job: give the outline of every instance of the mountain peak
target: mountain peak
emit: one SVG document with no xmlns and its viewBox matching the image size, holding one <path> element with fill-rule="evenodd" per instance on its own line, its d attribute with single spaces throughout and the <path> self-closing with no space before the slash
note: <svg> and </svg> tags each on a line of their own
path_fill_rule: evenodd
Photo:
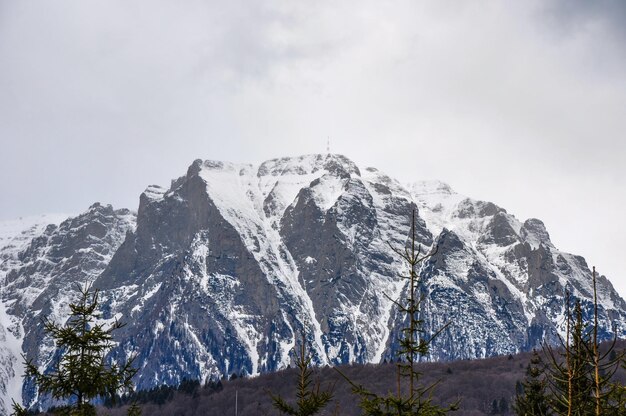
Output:
<svg viewBox="0 0 626 416">
<path fill-rule="evenodd" d="M 314 173 L 320 170 L 326 170 L 332 173 L 336 173 L 342 176 L 349 176 L 353 175 L 360 176 L 360 171 L 356 164 L 351 160 L 343 155 L 327 153 L 329 154 L 310 154 L 298 156 L 277 158 L 268 160 L 262 163 L 259 167 L 257 176 L 276 176 L 288 174 L 302 175 L 306 175 Z"/>
<path fill-rule="evenodd" d="M 315 364 L 376 362 L 393 357 L 404 324 L 392 299 L 407 295 L 405 281 L 397 274 L 405 266 L 392 247 L 404 247 L 411 232 L 411 212 L 416 212 L 416 239 L 426 251 L 438 244 L 437 254 L 425 261 L 421 270 L 428 301 L 423 311 L 425 329 L 436 330 L 439 322 L 453 322 L 434 342 L 430 358 L 436 360 L 482 357 L 531 349 L 545 342 L 556 342 L 563 331 L 563 288 L 567 288 L 588 307 L 591 298 L 590 271 L 583 258 L 557 250 L 540 220 L 530 219 L 523 224 L 494 203 L 469 199 L 439 180 L 422 181 L 406 186 L 372 167 L 361 170 L 353 161 L 339 154 L 312 154 L 271 159 L 257 165 L 198 159 L 167 189 L 150 185 L 141 195 L 138 215 L 101 204 L 46 231 L 41 226 L 4 244 L 0 222 L 0 282 L 10 282 L 3 287 L 0 308 L 23 328 L 21 344 L 11 351 L 0 350 L 0 400 L 5 382 L 23 383 L 18 375 L 7 377 L 1 363 L 18 363 L 22 353 L 44 367 L 54 353 L 37 333 L 38 312 L 63 322 L 73 293 L 70 283 L 91 281 L 100 289 L 106 318 L 117 317 L 129 324 L 120 332 L 110 357 L 113 361 L 132 351 L 137 351 L 137 387 L 147 389 L 163 384 L 178 384 L 184 378 L 204 379 L 233 373 L 255 374 L 282 369 L 293 363 L 293 350 L 304 333 Z M 626 304 L 605 279 L 598 279 L 601 339 L 626 335 Z M 36 392 L 26 390 L 25 400 L 37 399 Z"/>
<path fill-rule="evenodd" d="M 324 153 L 325 154 L 308 154 L 297 156 L 290 156 L 270 159 L 262 162 L 258 165 L 256 174 L 258 177 L 267 176 L 277 176 L 289 174 L 302 175 L 308 175 L 323 170 L 344 175 L 353 175 L 360 176 L 360 171 L 356 163 L 345 156 L 340 154 Z M 256 166 L 249 163 L 241 163 L 239 164 L 225 161 L 196 159 L 189 167 L 187 173 L 188 177 L 198 174 L 202 170 L 223 171 L 238 171 L 252 169 Z"/>
<path fill-rule="evenodd" d="M 436 194 L 440 194 L 451 195 L 456 193 L 448 184 L 442 181 L 438 180 L 425 180 L 421 181 L 414 182 L 409 185 L 414 194 L 419 195 Z"/>
</svg>

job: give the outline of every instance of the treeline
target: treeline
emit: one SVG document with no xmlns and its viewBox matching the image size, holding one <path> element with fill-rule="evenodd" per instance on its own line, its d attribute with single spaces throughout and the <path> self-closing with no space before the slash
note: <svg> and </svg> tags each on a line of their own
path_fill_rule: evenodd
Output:
<svg viewBox="0 0 626 416">
<path fill-rule="evenodd" d="M 125 406 L 133 403 L 142 404 L 153 404 L 162 405 L 173 400 L 177 393 L 188 395 L 196 398 L 201 388 L 210 393 L 222 390 L 223 385 L 221 380 L 211 381 L 202 386 L 199 380 L 195 380 L 183 379 L 181 383 L 177 386 L 162 385 L 148 390 L 142 390 L 136 391 L 120 396 L 119 395 L 112 398 L 107 398 L 104 403 L 104 406 L 109 408 Z"/>
<path fill-rule="evenodd" d="M 266 374 L 253 378 L 239 378 L 215 381 L 203 384 L 198 381 L 186 381 L 177 387 L 161 387 L 136 393 L 138 397 L 148 399 L 140 403 L 144 415 L 165 416 L 173 415 L 182 416 L 235 415 L 236 396 L 239 416 L 280 415 L 273 405 L 269 392 L 294 398 L 297 369 L 287 369 L 276 373 Z M 434 393 L 434 401 L 442 405 L 459 400 L 459 410 L 450 414 L 462 416 L 495 415 L 511 416 L 516 414 L 514 410 L 516 394 L 522 392 L 522 384 L 533 353 L 522 353 L 484 359 L 436 363 L 420 363 L 416 366 L 422 373 L 422 380 L 425 384 L 440 381 Z M 357 416 L 362 414 L 350 387 L 333 368 L 313 369 L 314 376 L 322 381 L 322 387 L 334 386 L 334 400 L 319 415 Z M 341 371 L 357 383 L 371 386 L 375 392 L 382 394 L 395 389 L 397 373 L 395 363 L 340 366 Z M 118 407 L 98 409 L 101 415 L 120 416 L 125 415 L 130 401 Z M 615 376 L 615 380 L 626 384 L 626 371 L 620 368 Z M 626 341 L 618 341 L 615 348 L 616 354 L 626 350 Z M 162 402 L 163 397 L 167 397 L 166 401 Z"/>
</svg>

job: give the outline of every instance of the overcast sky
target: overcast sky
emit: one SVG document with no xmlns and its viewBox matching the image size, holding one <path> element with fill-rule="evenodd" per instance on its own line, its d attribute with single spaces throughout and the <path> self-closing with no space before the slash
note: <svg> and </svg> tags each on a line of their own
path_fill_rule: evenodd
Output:
<svg viewBox="0 0 626 416">
<path fill-rule="evenodd" d="M 84 211 L 94 201 L 137 209 L 139 194 L 150 184 L 169 185 L 195 158 L 250 162 L 288 155 L 323 152 L 329 135 L 333 152 L 345 154 L 361 166 L 375 166 L 404 182 L 438 178 L 465 195 L 495 202 L 522 220 L 533 216 L 544 220 L 557 247 L 586 257 L 626 295 L 626 185 L 626 2 L 618 0 L 502 1 L 248 1 L 63 1 L 45 2 L 0 0 L 0 220 L 41 213 Z"/>
</svg>

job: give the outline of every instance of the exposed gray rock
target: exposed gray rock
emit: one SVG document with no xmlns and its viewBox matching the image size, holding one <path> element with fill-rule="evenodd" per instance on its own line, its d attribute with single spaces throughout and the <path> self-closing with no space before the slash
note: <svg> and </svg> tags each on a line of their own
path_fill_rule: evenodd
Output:
<svg viewBox="0 0 626 416">
<path fill-rule="evenodd" d="M 583 301 L 586 313 L 591 313 L 591 273 L 583 258 L 556 250 L 542 222 L 533 218 L 522 223 L 494 203 L 472 200 L 456 193 L 446 184 L 435 181 L 405 186 L 374 168 L 359 169 L 353 162 L 341 155 L 310 155 L 269 160 L 259 165 L 197 160 L 167 189 L 152 185 L 141 195 L 136 220 L 132 212 L 95 204 L 85 214 L 27 235 L 20 244 L 0 248 L 2 288 L 0 311 L 10 323 L 0 322 L 0 340 L 6 327 L 21 344 L 22 350 L 44 367 L 49 365 L 54 349 L 38 322 L 45 315 L 62 323 L 67 317 L 67 304 L 76 298 L 76 285 L 91 281 L 101 290 L 105 319 L 116 317 L 128 324 L 116 334 L 118 344 L 109 358 L 124 360 L 136 354 L 138 388 L 150 388 L 162 383 L 177 384 L 185 377 L 203 379 L 231 374 L 256 374 L 283 368 L 293 362 L 292 349 L 300 343 L 302 332 L 317 364 L 372 362 L 394 357 L 405 320 L 392 300 L 407 296 L 406 266 L 394 250 L 405 248 L 409 240 L 412 212 L 416 211 L 416 239 L 423 253 L 436 249 L 436 253 L 421 265 L 424 300 L 422 315 L 428 333 L 450 324 L 434 341 L 430 360 L 482 357 L 531 349 L 545 340 L 554 343 L 563 332 L 563 303 L 566 289 Z M 603 275 L 598 280 L 602 338 L 626 334 L 626 305 Z M 0 350 L 0 390 L 16 377 L 16 350 Z M 24 386 L 24 401 L 46 404 L 31 384 Z"/>
<path fill-rule="evenodd" d="M 27 359 L 33 359 L 39 366 L 45 366 L 50 360 L 54 352 L 52 341 L 44 334 L 42 321 L 43 317 L 59 322 L 64 322 L 69 312 L 68 304 L 75 300 L 80 287 L 94 281 L 107 265 L 128 231 L 134 227 L 135 214 L 126 209 L 114 210 L 110 205 L 104 206 L 96 202 L 83 214 L 67 219 L 59 225 L 48 225 L 41 235 L 35 237 L 19 252 L 10 269 L 4 274 L 0 301 L 7 314 L 13 318 L 13 325 L 8 328 L 12 335 L 21 341 L 23 351 Z M 32 385 L 26 384 L 24 394 L 27 404 L 36 394 Z M 21 358 L 15 364 L 20 367 L 23 363 Z"/>
</svg>

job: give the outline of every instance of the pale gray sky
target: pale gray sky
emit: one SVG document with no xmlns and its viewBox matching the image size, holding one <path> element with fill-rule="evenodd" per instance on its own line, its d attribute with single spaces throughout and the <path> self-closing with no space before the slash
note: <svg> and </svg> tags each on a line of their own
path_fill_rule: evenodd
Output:
<svg viewBox="0 0 626 416">
<path fill-rule="evenodd" d="M 330 135 L 334 152 L 345 154 L 360 165 L 373 165 L 404 181 L 438 178 L 466 195 L 495 202 L 522 220 L 532 216 L 544 220 L 557 247 L 585 256 L 626 295 L 626 218 L 624 214 L 626 165 L 626 2 L 573 0 L 487 1 L 261 1 L 65 1 L 43 2 L 0 0 L 0 219 L 50 212 L 80 212 L 96 201 L 136 209 L 139 195 L 148 184 L 167 185 L 196 158 L 256 162 L 275 157 L 325 151 L 326 137 Z"/>
</svg>

